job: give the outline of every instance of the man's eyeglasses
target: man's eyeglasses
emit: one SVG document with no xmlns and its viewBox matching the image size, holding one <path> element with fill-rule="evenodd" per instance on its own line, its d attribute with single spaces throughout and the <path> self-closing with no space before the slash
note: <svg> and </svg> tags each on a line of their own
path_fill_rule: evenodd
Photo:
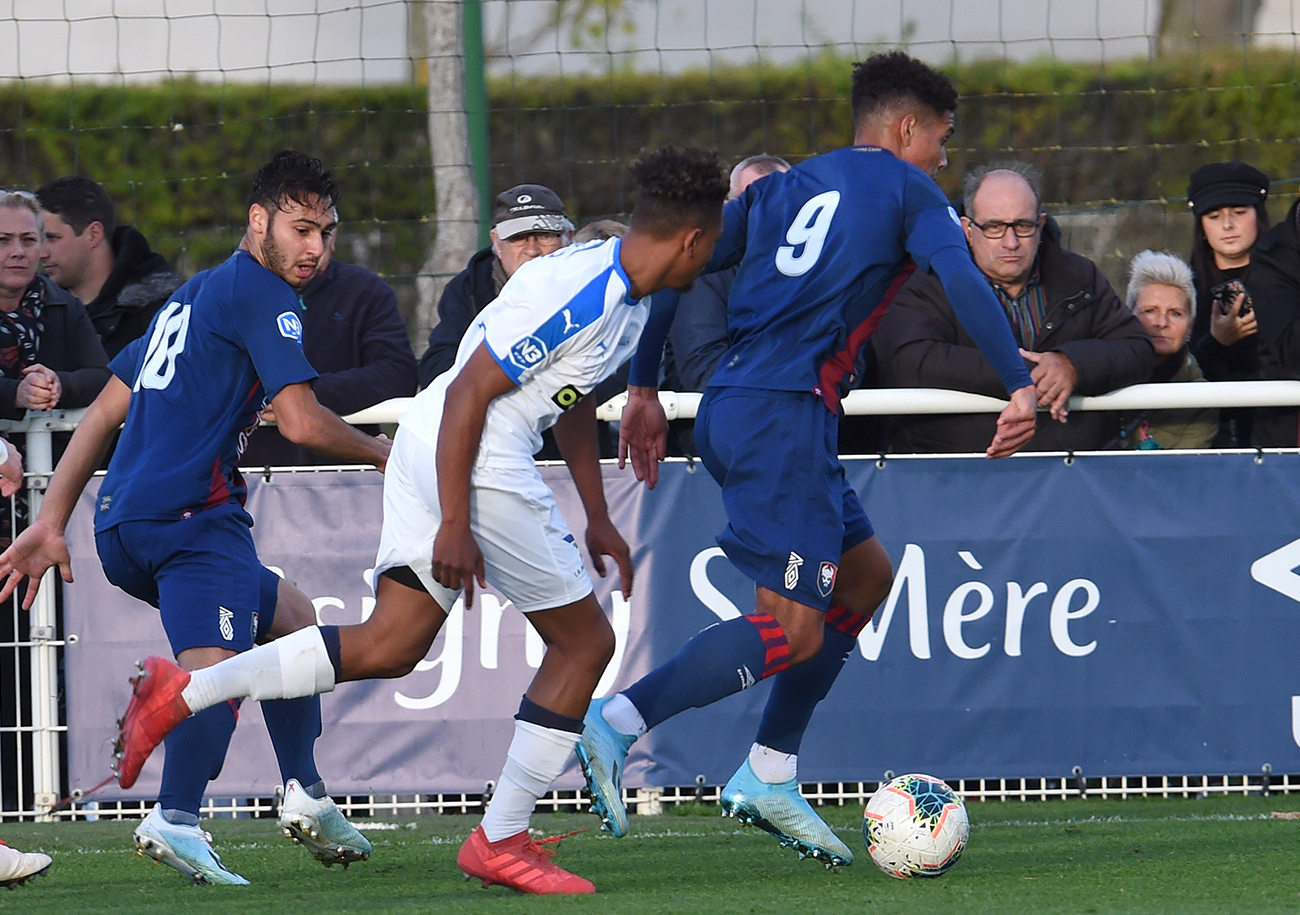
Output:
<svg viewBox="0 0 1300 915">
<path fill-rule="evenodd" d="M 1039 230 L 1040 220 L 1017 220 L 1013 222 L 991 221 L 984 224 L 977 223 L 971 218 L 970 223 L 978 228 L 985 237 L 991 240 L 997 240 L 1003 238 L 1010 227 L 1017 238 L 1030 238 Z"/>
</svg>

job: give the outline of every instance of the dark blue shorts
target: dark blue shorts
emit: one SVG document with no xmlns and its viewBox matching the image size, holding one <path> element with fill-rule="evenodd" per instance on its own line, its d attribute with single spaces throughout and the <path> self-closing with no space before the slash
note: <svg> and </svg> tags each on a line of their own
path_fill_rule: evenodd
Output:
<svg viewBox="0 0 1300 915">
<path fill-rule="evenodd" d="M 709 388 L 703 396 L 696 419 L 696 441 L 703 463 L 721 487 L 728 524 L 717 541 L 732 562 L 759 585 L 813 608 L 828 609 L 842 553 L 874 536 L 872 526 L 846 476 L 838 455 L 838 420 L 814 394 L 738 388 Z"/>
<path fill-rule="evenodd" d="M 129 521 L 96 534 L 96 545 L 107 579 L 125 592 L 158 608 L 172 651 L 177 654 L 190 648 L 219 647 L 242 652 L 255 644 L 260 626 L 268 629 L 273 617 L 278 576 L 260 564 L 251 535 L 249 515 L 235 504 L 199 512 L 187 519 L 175 521 Z"/>
</svg>

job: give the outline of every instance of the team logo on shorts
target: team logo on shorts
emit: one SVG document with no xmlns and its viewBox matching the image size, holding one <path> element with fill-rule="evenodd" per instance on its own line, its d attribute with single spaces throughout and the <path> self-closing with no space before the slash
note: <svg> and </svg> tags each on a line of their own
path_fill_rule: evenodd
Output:
<svg viewBox="0 0 1300 915">
<path fill-rule="evenodd" d="M 793 551 L 791 551 L 789 556 L 784 578 L 784 585 L 787 590 L 793 590 L 797 587 L 799 575 L 799 570 L 804 561 L 803 558 Z"/>
<path fill-rule="evenodd" d="M 573 385 L 567 385 L 555 393 L 552 398 L 553 402 L 563 410 L 567 410 L 574 406 L 582 397 L 582 393 L 576 389 Z"/>
<path fill-rule="evenodd" d="M 545 344 L 540 338 L 531 335 L 519 341 L 510 348 L 510 362 L 520 369 L 527 369 L 541 362 L 547 354 L 547 348 Z"/>
<path fill-rule="evenodd" d="M 282 336 L 301 342 L 303 337 L 303 327 L 299 316 L 292 312 L 285 312 L 276 317 L 277 325 Z"/>
<path fill-rule="evenodd" d="M 823 597 L 829 597 L 833 590 L 837 574 L 837 567 L 834 563 L 827 561 L 823 561 L 819 567 L 817 579 L 817 587 L 819 594 Z"/>
<path fill-rule="evenodd" d="M 223 639 L 227 641 L 233 641 L 233 612 L 223 606 L 219 606 L 219 628 Z"/>
<path fill-rule="evenodd" d="M 259 616 L 257 612 L 254 612 L 251 617 L 250 636 L 252 643 L 256 644 L 259 634 Z"/>
</svg>

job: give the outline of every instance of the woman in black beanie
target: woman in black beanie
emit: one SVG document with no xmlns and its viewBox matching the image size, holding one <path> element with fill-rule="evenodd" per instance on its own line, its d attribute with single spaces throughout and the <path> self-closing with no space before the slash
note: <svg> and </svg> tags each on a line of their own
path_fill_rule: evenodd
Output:
<svg viewBox="0 0 1300 915">
<path fill-rule="evenodd" d="M 1248 291 L 1251 255 L 1257 241 L 1270 226 L 1266 203 L 1270 183 L 1267 174 L 1241 161 L 1210 163 L 1193 172 L 1188 186 L 1188 204 L 1195 216 L 1190 260 L 1197 290 L 1196 316 L 1191 337 L 1191 350 L 1209 380 L 1244 380 L 1259 377 L 1259 356 L 1256 318 Z M 1224 410 L 1217 445 L 1221 447 L 1247 446 L 1250 440 L 1250 410 Z"/>
</svg>

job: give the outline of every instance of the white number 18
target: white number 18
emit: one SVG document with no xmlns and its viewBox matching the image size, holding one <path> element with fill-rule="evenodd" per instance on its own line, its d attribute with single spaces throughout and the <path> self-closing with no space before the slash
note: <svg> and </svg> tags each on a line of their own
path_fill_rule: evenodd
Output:
<svg viewBox="0 0 1300 915">
<path fill-rule="evenodd" d="M 137 391 L 142 388 L 159 390 L 167 388 L 174 376 L 176 359 L 184 349 L 187 335 L 190 305 L 173 302 L 158 316 L 135 387 Z"/>
</svg>

